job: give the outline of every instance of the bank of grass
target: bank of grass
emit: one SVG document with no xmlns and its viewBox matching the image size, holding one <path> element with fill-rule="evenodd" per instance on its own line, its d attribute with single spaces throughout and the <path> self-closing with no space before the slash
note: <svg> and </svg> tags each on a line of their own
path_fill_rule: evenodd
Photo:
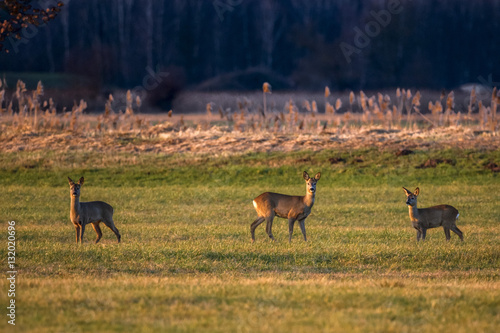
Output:
<svg viewBox="0 0 500 333">
<path fill-rule="evenodd" d="M 2 156 L 0 203 L 1 228 L 6 232 L 6 220 L 16 220 L 18 280 L 16 296 L 18 328 L 25 332 L 144 331 L 218 332 L 275 331 L 421 331 L 494 332 L 500 325 L 500 229 L 498 215 L 499 187 L 497 177 L 483 166 L 486 160 L 498 162 L 498 152 L 427 151 L 404 157 L 364 150 L 350 153 L 336 152 L 244 155 L 227 158 L 143 155 L 137 156 L 87 154 L 85 159 L 49 152 L 33 156 L 28 153 Z M 277 242 L 270 242 L 261 225 L 256 232 L 256 243 L 251 244 L 249 226 L 256 217 L 251 200 L 265 190 L 301 195 L 306 190 L 300 174 L 304 169 L 313 172 L 321 171 L 316 203 L 306 225 L 309 241 L 305 243 L 297 225 L 292 244 L 288 243 L 287 221 L 276 219 L 272 228 Z M 122 243 L 118 245 L 112 232 L 104 227 L 101 243 L 94 245 L 95 232 L 89 226 L 82 246 L 76 246 L 74 229 L 69 220 L 69 195 L 66 175 L 87 177 L 82 192 L 82 201 L 103 200 L 115 206 L 115 221 L 122 234 Z M 443 203 L 453 204 L 460 212 L 458 227 L 464 232 L 465 242 L 460 242 L 456 235 L 446 244 L 443 229 L 430 229 L 425 243 L 416 243 L 401 186 L 420 187 L 419 205 L 423 207 Z M 453 164 L 440 165 L 435 169 L 418 169 L 427 158 L 453 158 Z M 0 248 L 1 264 L 6 267 L 6 246 Z M 346 162 L 331 164 L 329 157 L 342 157 Z M 33 167 L 22 166 L 32 160 L 42 161 Z M 4 319 L 0 324 L 2 332 L 10 328 Z M 8 290 L 5 278 L 0 282 L 1 290 Z M 1 298 L 4 305 L 7 299 L 4 291 Z"/>
<path fill-rule="evenodd" d="M 487 184 L 496 181 L 498 174 L 492 172 L 486 166 L 491 162 L 500 164 L 500 150 L 466 150 L 455 149 L 441 150 L 415 150 L 411 155 L 397 156 L 398 151 L 387 151 L 367 148 L 351 151 L 338 151 L 326 150 L 318 152 L 304 151 L 281 153 L 249 153 L 215 157 L 211 155 L 169 154 L 142 153 L 142 154 L 69 151 L 65 152 L 47 150 L 43 151 L 6 153 L 0 154 L 0 185 L 44 185 L 59 188 L 65 180 L 68 173 L 87 176 L 94 183 L 109 187 L 135 186 L 154 187 L 162 184 L 181 185 L 188 187 L 229 185 L 240 186 L 259 185 L 263 186 L 270 185 L 274 186 L 288 184 L 295 186 L 302 170 L 318 170 L 324 173 L 322 183 L 330 185 L 370 185 L 385 184 L 397 186 L 404 183 L 428 183 L 438 185 L 444 185 L 452 182 L 476 184 L 480 182 Z M 431 159 L 437 163 L 435 168 L 426 168 L 424 164 Z"/>
</svg>

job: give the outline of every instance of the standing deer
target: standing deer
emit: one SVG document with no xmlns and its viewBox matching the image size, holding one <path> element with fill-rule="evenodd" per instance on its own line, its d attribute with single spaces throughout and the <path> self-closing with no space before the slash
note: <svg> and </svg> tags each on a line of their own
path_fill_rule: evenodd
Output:
<svg viewBox="0 0 500 333">
<path fill-rule="evenodd" d="M 255 242 L 255 228 L 265 221 L 267 222 L 266 231 L 271 240 L 275 240 L 272 233 L 272 223 L 275 216 L 288 219 L 289 227 L 289 241 L 291 242 L 294 224 L 298 219 L 305 242 L 306 240 L 305 220 L 311 212 L 315 200 L 316 184 L 322 174 L 318 173 L 311 179 L 305 170 L 302 175 L 306 182 L 306 196 L 292 196 L 268 192 L 263 193 L 253 200 L 253 204 L 259 217 L 250 225 L 252 241 Z"/>
<path fill-rule="evenodd" d="M 102 236 L 102 232 L 98 223 L 102 222 L 114 232 L 117 238 L 119 243 L 121 239 L 121 236 L 113 221 L 113 207 L 106 203 L 101 201 L 84 202 L 80 202 L 80 189 L 84 182 L 84 177 L 80 178 L 78 183 L 74 183 L 72 179 L 68 177 L 70 188 L 71 205 L 70 206 L 70 218 L 76 229 L 76 242 L 82 243 L 85 229 L 85 226 L 90 223 L 92 224 L 93 228 L 97 234 L 97 238 L 94 243 L 98 243 Z"/>
<path fill-rule="evenodd" d="M 409 208 L 409 215 L 413 226 L 417 231 L 417 241 L 420 241 L 420 239 L 425 240 L 427 229 L 443 226 L 447 242 L 451 239 L 450 230 L 457 234 L 463 242 L 463 233 L 457 228 L 456 223 L 460 214 L 457 209 L 449 205 L 441 205 L 425 208 L 417 209 L 417 197 L 419 194 L 419 188 L 417 187 L 413 193 L 403 187 L 407 197 L 406 203 Z"/>
</svg>

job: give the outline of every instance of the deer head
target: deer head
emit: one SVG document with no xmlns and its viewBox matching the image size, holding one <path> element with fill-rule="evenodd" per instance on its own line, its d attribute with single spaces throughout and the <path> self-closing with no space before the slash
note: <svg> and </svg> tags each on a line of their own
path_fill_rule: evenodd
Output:
<svg viewBox="0 0 500 333">
<path fill-rule="evenodd" d="M 419 194 L 419 188 L 417 187 L 413 193 L 407 189 L 403 187 L 404 190 L 407 197 L 406 204 L 410 206 L 415 206 L 417 202 L 417 197 Z"/>
<path fill-rule="evenodd" d="M 78 183 L 74 183 L 74 181 L 70 178 L 68 176 L 68 180 L 70 187 L 70 193 L 72 197 L 79 197 L 80 195 L 80 189 L 84 182 L 84 177 L 82 177 L 80 178 Z"/>
<path fill-rule="evenodd" d="M 321 173 L 317 173 L 313 178 L 310 177 L 306 171 L 304 171 L 303 174 L 303 176 L 306 182 L 306 188 L 308 193 L 313 194 L 315 193 L 316 189 L 316 184 L 319 179 L 320 179 L 321 175 Z"/>
</svg>

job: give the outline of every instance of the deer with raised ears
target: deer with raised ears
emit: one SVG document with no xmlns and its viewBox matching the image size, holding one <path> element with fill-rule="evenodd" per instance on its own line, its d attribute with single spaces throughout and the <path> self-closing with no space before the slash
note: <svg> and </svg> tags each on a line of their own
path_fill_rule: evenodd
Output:
<svg viewBox="0 0 500 333">
<path fill-rule="evenodd" d="M 298 221 L 305 241 L 307 241 L 305 226 L 305 219 L 310 215 L 315 199 L 316 185 L 322 174 L 317 173 L 312 179 L 305 170 L 303 174 L 306 184 L 306 196 L 292 196 L 269 192 L 262 193 L 252 201 L 259 217 L 251 224 L 251 232 L 252 242 L 255 242 L 255 229 L 266 220 L 266 231 L 270 239 L 274 241 L 275 239 L 272 233 L 272 224 L 275 216 L 288 219 L 289 227 L 289 241 L 291 242 L 295 222 Z"/>
<path fill-rule="evenodd" d="M 413 193 L 404 187 L 403 188 L 407 197 L 406 203 L 409 208 L 409 215 L 413 226 L 417 231 L 417 241 L 425 240 L 427 229 L 443 226 L 447 242 L 451 239 L 450 230 L 457 234 L 463 242 L 463 234 L 456 225 L 459 215 L 459 213 L 457 209 L 449 205 L 440 205 L 427 208 L 417 208 L 417 198 L 420 192 L 418 186 Z"/>
<path fill-rule="evenodd" d="M 90 223 L 97 234 L 97 238 L 94 243 L 98 243 L 102 236 L 102 232 L 99 225 L 102 222 L 115 233 L 119 243 L 121 239 L 121 236 L 117 228 L 115 227 L 113 219 L 113 207 L 106 203 L 101 201 L 84 202 L 80 202 L 80 191 L 84 181 L 84 177 L 80 178 L 78 183 L 74 183 L 72 179 L 68 177 L 70 188 L 71 205 L 70 206 L 70 218 L 76 229 L 76 242 L 82 243 L 85 229 L 85 226 Z"/>
</svg>

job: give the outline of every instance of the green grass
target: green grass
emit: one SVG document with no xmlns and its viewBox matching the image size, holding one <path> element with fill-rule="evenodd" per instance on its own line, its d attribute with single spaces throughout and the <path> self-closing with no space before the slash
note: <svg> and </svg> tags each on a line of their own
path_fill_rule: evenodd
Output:
<svg viewBox="0 0 500 333">
<path fill-rule="evenodd" d="M 367 149 L 350 153 L 328 151 L 245 155 L 219 158 L 146 154 L 134 156 L 44 152 L 0 155 L 0 234 L 5 245 L 7 220 L 16 220 L 18 276 L 16 298 L 18 308 L 16 329 L 25 332 L 165 331 L 180 332 L 206 331 L 211 332 L 332 331 L 409 332 L 418 331 L 495 332 L 500 325 L 500 229 L 498 216 L 499 184 L 497 175 L 483 167 L 489 161 L 499 162 L 499 152 L 465 151 L 419 151 L 412 155 L 400 157 Z M 256 243 L 250 243 L 249 225 L 256 217 L 251 200 L 266 190 L 294 194 L 305 193 L 302 170 L 322 173 L 313 212 L 306 222 L 308 242 L 304 242 L 297 225 L 292 243 L 288 243 L 288 226 L 285 220 L 276 218 L 272 227 L 277 242 L 270 242 L 262 225 L 256 231 Z M 69 174 L 74 180 L 83 174 L 86 179 L 82 192 L 82 201 L 103 200 L 115 206 L 115 223 L 122 233 L 122 243 L 118 245 L 112 232 L 104 226 L 102 243 L 94 244 L 95 232 L 87 227 L 84 245 L 76 245 L 74 228 L 69 220 L 69 188 L 66 178 Z M 465 242 L 460 242 L 456 234 L 447 244 L 442 228 L 429 230 L 426 242 L 417 243 L 415 233 L 410 224 L 402 186 L 421 189 L 419 205 L 423 207 L 444 203 L 452 204 L 461 212 L 458 227 L 464 232 Z M 434 169 L 416 168 L 430 158 L 453 159 L 453 164 L 440 165 Z M 7 282 L 2 278 L 0 302 L 7 305 Z M 0 265 L 6 268 L 6 245 L 0 248 Z M 331 165 L 329 157 L 343 157 L 345 162 Z M 0 322 L 0 331 L 10 330 L 5 319 Z"/>
<path fill-rule="evenodd" d="M 36 72 L 2 72 L 0 74 L 2 79 L 5 79 L 9 88 L 15 89 L 18 80 L 23 81 L 30 90 L 36 89 L 38 82 L 41 81 L 46 89 L 56 89 L 67 88 L 69 81 L 74 85 L 81 84 L 89 84 L 87 78 L 81 76 L 58 73 Z"/>
<path fill-rule="evenodd" d="M 153 187 L 164 184 L 181 185 L 192 187 L 229 185 L 242 186 L 257 184 L 274 186 L 288 184 L 293 188 L 300 183 L 301 170 L 324 170 L 322 184 L 352 186 L 375 186 L 381 184 L 396 186 L 425 183 L 443 185 L 452 183 L 489 184 L 498 180 L 498 175 L 485 168 L 488 162 L 500 163 L 500 151 L 458 150 L 420 150 L 410 155 L 397 157 L 394 152 L 365 149 L 351 152 L 325 150 L 320 152 L 301 151 L 290 153 L 253 153 L 237 156 L 221 157 L 205 156 L 153 154 L 106 153 L 69 151 L 64 153 L 48 151 L 0 154 L 0 185 L 30 185 L 35 184 L 60 187 L 68 174 L 83 175 L 91 178 L 94 183 L 112 187 L 123 186 L 136 186 Z M 451 164 L 442 162 L 435 168 L 418 168 L 429 159 L 451 160 Z M 333 164 L 328 160 L 332 158 L 342 158 L 344 162 Z"/>
</svg>

